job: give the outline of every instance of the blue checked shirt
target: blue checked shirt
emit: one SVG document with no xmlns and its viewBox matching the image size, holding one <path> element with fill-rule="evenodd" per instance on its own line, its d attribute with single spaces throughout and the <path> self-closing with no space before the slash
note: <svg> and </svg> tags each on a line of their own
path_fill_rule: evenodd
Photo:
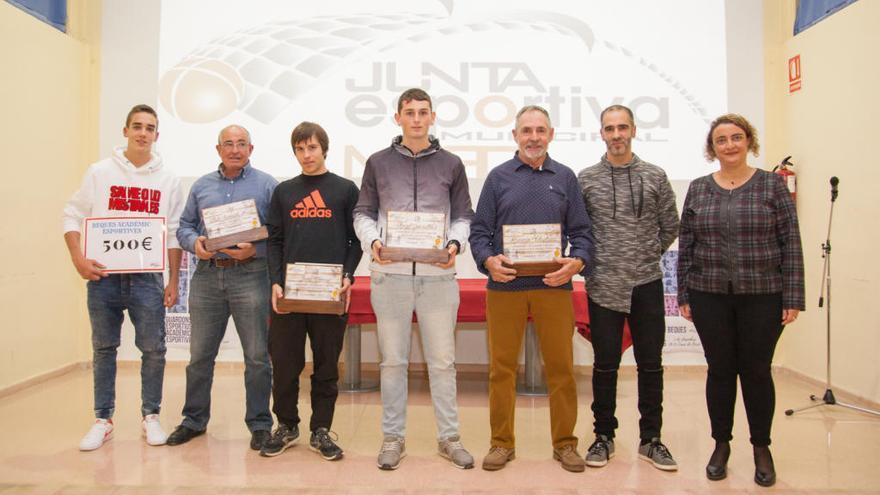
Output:
<svg viewBox="0 0 880 495">
<path fill-rule="evenodd" d="M 572 170 L 547 156 L 541 168 L 536 170 L 524 163 L 515 155 L 512 159 L 494 168 L 485 181 L 471 226 L 469 241 L 474 259 L 479 270 L 488 275 L 484 263 L 487 258 L 503 253 L 502 226 L 516 224 L 540 224 L 557 223 L 561 225 L 563 254 L 570 245 L 567 256 L 583 258 L 586 272 L 591 267 L 594 250 L 594 241 L 590 222 L 577 179 Z M 494 290 L 527 290 L 552 288 L 545 285 L 540 276 L 516 277 L 511 282 L 501 283 L 489 279 L 487 288 Z M 572 289 L 571 282 L 557 288 Z"/>
<path fill-rule="evenodd" d="M 195 242 L 198 236 L 206 235 L 206 230 L 200 213 L 202 209 L 254 198 L 261 223 L 265 223 L 271 196 L 278 182 L 272 176 L 254 168 L 248 163 L 242 170 L 238 177 L 231 179 L 225 177 L 221 170 L 222 165 L 215 171 L 200 177 L 192 186 L 180 219 L 180 225 L 177 231 L 177 237 L 182 249 L 195 253 Z M 254 242 L 257 257 L 266 258 L 266 240 Z M 228 258 L 227 254 L 217 253 L 214 258 Z"/>
</svg>

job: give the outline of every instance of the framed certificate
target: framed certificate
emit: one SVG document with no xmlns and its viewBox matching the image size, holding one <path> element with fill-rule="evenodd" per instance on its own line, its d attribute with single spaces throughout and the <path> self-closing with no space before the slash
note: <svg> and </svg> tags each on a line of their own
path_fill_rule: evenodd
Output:
<svg viewBox="0 0 880 495">
<path fill-rule="evenodd" d="M 268 238 L 268 229 L 261 224 L 254 199 L 248 199 L 213 207 L 201 209 L 201 214 L 206 230 L 205 248 L 209 251 L 213 251 L 234 246 L 239 243 L 256 241 Z"/>
<path fill-rule="evenodd" d="M 86 258 L 95 260 L 105 266 L 104 272 L 118 273 L 164 272 L 166 263 L 166 217 L 91 217 L 85 219 L 83 230 L 83 251 Z"/>
<path fill-rule="evenodd" d="M 345 313 L 346 295 L 340 293 L 342 283 L 343 269 L 342 264 L 300 263 L 287 263 L 283 298 L 276 302 L 278 309 L 287 312 L 330 314 L 341 315 Z"/>
<path fill-rule="evenodd" d="M 560 269 L 562 265 L 553 259 L 562 256 L 561 233 L 561 224 L 524 224 L 522 225 L 504 225 L 502 229 L 503 249 L 503 254 L 511 260 L 512 264 L 504 266 L 517 270 L 517 276 L 542 276 Z"/>
<path fill-rule="evenodd" d="M 380 251 L 380 257 L 385 260 L 409 262 L 432 263 L 445 263 L 449 261 L 449 253 L 445 246 L 446 217 L 444 213 L 388 211 L 387 216 L 385 241 Z"/>
</svg>

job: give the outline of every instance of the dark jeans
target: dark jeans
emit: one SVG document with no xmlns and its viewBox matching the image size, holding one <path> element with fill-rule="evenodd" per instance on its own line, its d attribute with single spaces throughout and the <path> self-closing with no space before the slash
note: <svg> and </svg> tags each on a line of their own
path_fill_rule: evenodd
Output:
<svg viewBox="0 0 880 495">
<path fill-rule="evenodd" d="M 689 290 L 689 298 L 694 324 L 701 340 L 708 366 L 706 396 L 713 438 L 718 441 L 731 441 L 736 397 L 736 381 L 739 376 L 751 436 L 750 441 L 755 446 L 766 446 L 770 444 L 770 434 L 775 404 L 775 391 L 770 368 L 775 348 L 783 328 L 781 324 L 782 308 L 781 294 L 755 295 L 715 294 Z"/>
<path fill-rule="evenodd" d="M 618 372 L 621 358 L 624 321 L 628 320 L 632 337 L 638 377 L 638 399 L 640 438 L 645 441 L 660 436 L 662 420 L 663 380 L 662 353 L 665 337 L 665 311 L 661 279 L 633 288 L 630 313 L 628 314 L 601 307 L 588 297 L 588 305 L 592 346 L 595 354 L 592 381 L 594 399 L 592 406 L 594 416 L 594 432 L 612 438 L 619 422 L 615 416 Z"/>
<path fill-rule="evenodd" d="M 273 366 L 273 410 L 279 422 L 292 427 L 300 423 L 298 406 L 299 388 L 299 378 L 305 364 L 305 341 L 308 334 L 313 356 L 313 372 L 311 376 L 311 398 L 312 412 L 309 431 L 322 427 L 330 429 L 332 423 L 338 391 L 338 361 L 342 348 L 348 316 L 294 313 L 281 315 L 273 312 L 269 330 L 269 351 Z"/>
<path fill-rule="evenodd" d="M 87 283 L 87 302 L 92 332 L 94 388 L 94 411 L 97 418 L 111 419 L 115 409 L 116 356 L 120 341 L 121 327 L 124 319 L 123 312 L 127 310 L 135 330 L 135 344 L 141 352 L 141 411 L 143 415 L 159 413 L 161 404 L 164 372 L 166 360 L 164 290 L 162 273 L 135 273 L 131 274 L 112 274 L 105 278 Z"/>
<path fill-rule="evenodd" d="M 186 369 L 186 399 L 182 413 L 184 417 L 182 425 L 195 430 L 206 430 L 210 418 L 212 385 L 216 358 L 231 316 L 241 343 L 245 367 L 245 421 L 250 431 L 270 430 L 273 424 L 269 406 L 271 387 L 271 368 L 267 343 L 270 302 L 269 281 L 266 260 L 261 258 L 247 264 L 229 267 L 217 267 L 203 260 L 199 261 L 191 282 L 189 300 L 191 324 L 190 361 Z"/>
</svg>

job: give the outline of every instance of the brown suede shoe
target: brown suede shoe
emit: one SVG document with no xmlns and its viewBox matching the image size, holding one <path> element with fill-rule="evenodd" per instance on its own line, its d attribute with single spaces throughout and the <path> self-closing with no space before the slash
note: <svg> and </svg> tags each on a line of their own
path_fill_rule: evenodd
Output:
<svg viewBox="0 0 880 495">
<path fill-rule="evenodd" d="M 583 472 L 585 469 L 585 464 L 584 460 L 576 450 L 573 445 L 566 445 L 558 449 L 553 449 L 553 458 L 561 463 L 564 469 L 571 472 Z"/>
<path fill-rule="evenodd" d="M 494 471 L 502 469 L 506 464 L 508 462 L 515 459 L 515 450 L 497 446 L 492 446 L 482 462 L 482 469 L 490 471 Z"/>
</svg>

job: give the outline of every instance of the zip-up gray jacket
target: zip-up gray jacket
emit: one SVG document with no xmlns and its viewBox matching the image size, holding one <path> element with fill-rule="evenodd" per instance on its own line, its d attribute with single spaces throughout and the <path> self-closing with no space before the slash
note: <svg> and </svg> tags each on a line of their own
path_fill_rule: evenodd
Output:
<svg viewBox="0 0 880 495">
<path fill-rule="evenodd" d="M 678 235 L 679 219 L 674 193 L 665 172 L 660 167 L 643 161 L 635 155 L 630 163 L 617 167 L 612 166 L 603 154 L 600 163 L 582 170 L 578 176 L 587 211 L 593 224 L 596 250 L 593 270 L 586 280 L 588 295 L 598 305 L 616 311 L 629 313 L 633 288 L 662 278 L 659 260 Z"/>
<path fill-rule="evenodd" d="M 375 153 L 367 160 L 357 205 L 354 209 L 354 228 L 365 253 L 371 252 L 371 245 L 377 239 L 383 241 L 388 211 L 419 211 L 445 214 L 447 223 L 446 242 L 454 240 L 460 244 L 459 254 L 464 252 L 470 230 L 470 223 L 474 214 L 471 204 L 465 168 L 459 157 L 441 148 L 438 140 L 431 136 L 429 147 L 415 155 L 402 144 L 402 135 L 393 139 L 392 146 Z M 381 265 L 372 261 L 370 270 L 386 273 L 435 276 L 455 273 L 455 268 L 443 269 L 429 264 L 400 262 Z"/>
</svg>

